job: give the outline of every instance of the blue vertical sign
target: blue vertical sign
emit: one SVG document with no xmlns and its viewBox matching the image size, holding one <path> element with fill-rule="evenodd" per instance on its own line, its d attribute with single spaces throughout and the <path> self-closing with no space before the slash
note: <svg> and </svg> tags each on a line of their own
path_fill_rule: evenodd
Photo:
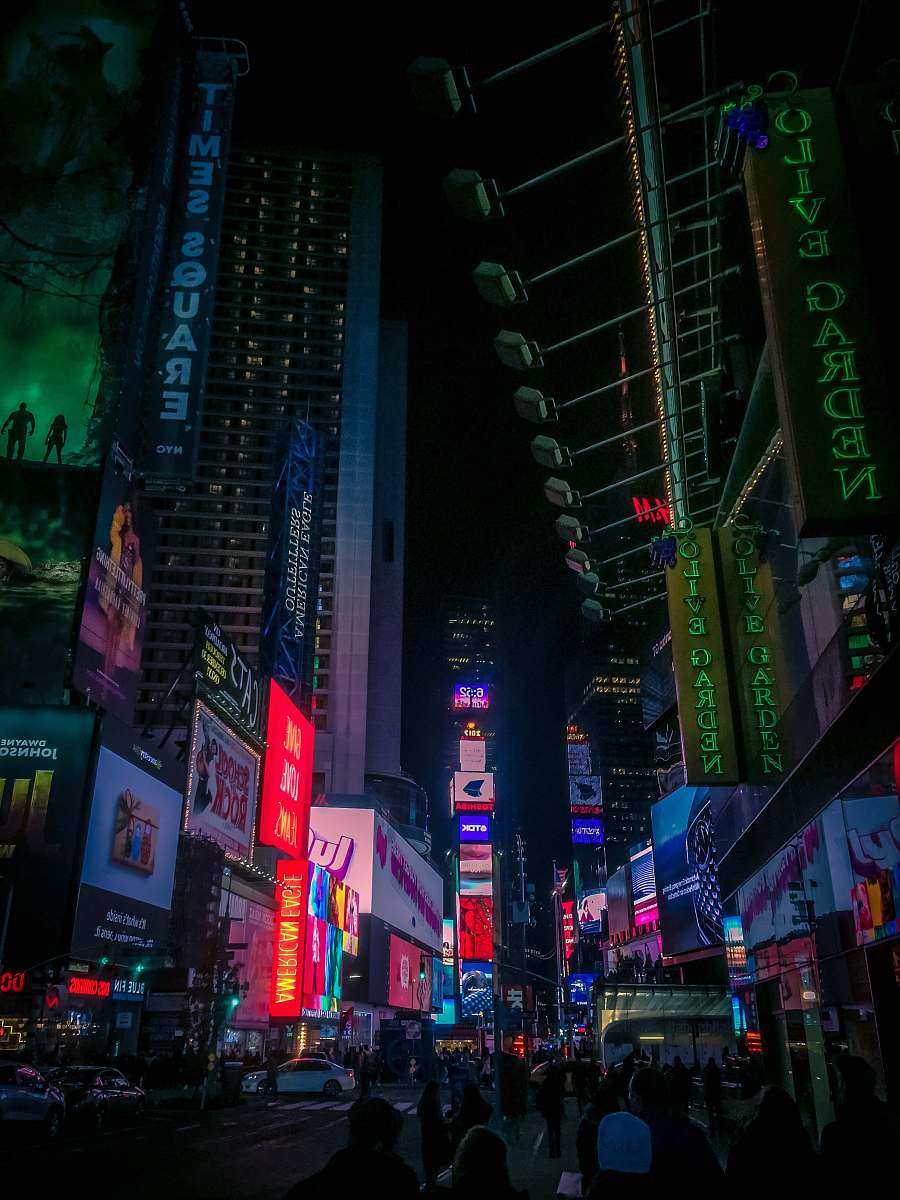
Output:
<svg viewBox="0 0 900 1200">
<path fill-rule="evenodd" d="M 261 634 L 261 662 L 263 673 L 271 676 L 306 715 L 310 713 L 318 588 L 320 531 L 320 506 L 316 432 L 310 424 L 295 417 L 289 424 L 285 438 L 279 438 L 280 454 L 276 461 L 266 566 L 264 616 Z"/>
</svg>

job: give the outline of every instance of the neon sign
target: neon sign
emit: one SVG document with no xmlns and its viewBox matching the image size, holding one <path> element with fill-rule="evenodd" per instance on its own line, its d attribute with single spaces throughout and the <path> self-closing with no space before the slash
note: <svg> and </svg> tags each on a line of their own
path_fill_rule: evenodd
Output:
<svg viewBox="0 0 900 1200">
<path fill-rule="evenodd" d="M 25 986 L 26 976 L 26 972 L 3 972 L 0 976 L 0 993 L 19 993 L 23 992 Z"/>
<path fill-rule="evenodd" d="M 669 524 L 670 518 L 669 509 L 659 497 L 653 498 L 632 496 L 631 500 L 638 523 L 648 522 Z"/>
<path fill-rule="evenodd" d="M 103 998 L 109 997 L 111 992 L 111 983 L 109 979 L 87 976 L 71 976 L 67 983 L 67 988 L 70 995 L 76 995 Z"/>
<path fill-rule="evenodd" d="M 486 685 L 474 684 L 455 684 L 453 695 L 453 709 L 486 709 L 490 707 L 489 689 Z"/>
<path fill-rule="evenodd" d="M 278 904 L 275 920 L 274 953 L 272 968 L 269 1007 L 270 1017 L 295 1019 L 301 1015 L 302 1001 L 302 982 L 307 925 L 309 882 L 309 869 L 306 861 L 293 861 L 281 859 L 276 864 L 276 897 Z"/>
</svg>

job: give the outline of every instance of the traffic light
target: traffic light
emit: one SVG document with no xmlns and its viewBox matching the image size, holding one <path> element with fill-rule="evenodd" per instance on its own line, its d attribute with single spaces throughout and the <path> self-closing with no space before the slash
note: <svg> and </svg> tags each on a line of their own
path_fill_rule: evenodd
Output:
<svg viewBox="0 0 900 1200">
<path fill-rule="evenodd" d="M 423 984 L 426 980 L 426 971 L 425 962 L 424 958 L 420 957 L 419 980 Z"/>
<path fill-rule="evenodd" d="M 134 972 L 136 976 L 139 976 L 145 969 L 146 964 L 142 961 L 138 961 L 134 967 Z"/>
</svg>

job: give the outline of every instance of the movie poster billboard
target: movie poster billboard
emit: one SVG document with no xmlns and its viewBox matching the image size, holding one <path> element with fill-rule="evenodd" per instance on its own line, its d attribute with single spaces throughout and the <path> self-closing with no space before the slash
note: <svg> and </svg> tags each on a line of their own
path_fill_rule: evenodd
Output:
<svg viewBox="0 0 900 1200">
<path fill-rule="evenodd" d="M 241 985 L 247 982 L 248 988 L 229 1023 L 232 1027 L 240 1029 L 266 1030 L 269 1024 L 268 1005 L 271 982 L 274 946 L 275 910 L 233 893 L 228 897 L 230 919 L 229 944 L 246 947 L 235 951 L 232 965 L 238 973 Z"/>
<path fill-rule="evenodd" d="M 67 951 L 71 906 L 77 874 L 77 857 L 85 810 L 85 784 L 94 731 L 94 715 L 82 708 L 0 708 L 0 872 L 13 886 L 3 966 L 5 970 L 19 970 Z"/>
<path fill-rule="evenodd" d="M 577 918 L 580 932 L 586 935 L 600 935 L 602 931 L 602 925 L 607 902 L 606 891 L 598 888 L 589 890 L 579 893 L 577 903 Z"/>
<path fill-rule="evenodd" d="M 148 592 L 159 524 L 155 513 L 143 500 L 133 483 L 109 461 L 104 473 L 73 669 L 73 687 L 126 725 L 132 722 L 140 674 L 142 648 L 148 614 Z"/>
<path fill-rule="evenodd" d="M 91 0 L 76 8 L 62 0 L 47 0 L 39 5 L 7 5 L 0 55 L 0 167 L 4 220 L 0 228 L 0 257 L 7 268 L 0 277 L 0 360 L 3 364 L 0 404 L 0 452 L 6 459 L 36 465 L 46 487 L 61 468 L 98 466 L 118 402 L 116 341 L 121 337 L 122 280 L 112 277 L 118 250 L 132 235 L 142 207 L 135 202 L 135 164 L 145 156 L 136 152 L 137 127 L 147 119 L 139 104 L 147 50 L 159 5 L 114 5 L 105 0 Z"/>
<path fill-rule="evenodd" d="M 181 785 L 182 767 L 163 756 L 152 743 L 144 748 L 133 731 L 107 717 L 104 721 L 102 739 L 96 765 L 71 952 L 96 960 L 105 947 L 127 947 L 137 950 L 161 950 L 168 945 L 169 919 L 183 803 Z"/>
<path fill-rule="evenodd" d="M 0 626 L 3 642 L 3 668 L 0 674 L 0 700 L 10 704 L 57 705 L 63 701 L 76 622 L 76 610 L 93 534 L 99 478 L 96 472 L 59 468 L 49 474 L 33 464 L 5 464 L 0 469 Z"/>
<path fill-rule="evenodd" d="M 651 809 L 654 873 L 664 954 L 669 956 L 719 944 L 722 940 L 722 911 L 709 788 L 683 786 L 660 800 Z"/>
<path fill-rule="evenodd" d="M 257 795 L 259 756 L 242 741 L 200 701 L 195 701 L 187 785 L 186 828 L 216 841 L 230 856 L 249 861 L 252 851 Z"/>
</svg>

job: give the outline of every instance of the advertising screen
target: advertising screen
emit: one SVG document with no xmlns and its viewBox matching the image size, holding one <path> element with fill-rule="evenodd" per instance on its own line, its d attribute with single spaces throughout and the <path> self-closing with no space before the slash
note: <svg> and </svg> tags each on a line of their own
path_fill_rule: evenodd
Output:
<svg viewBox="0 0 900 1200">
<path fill-rule="evenodd" d="M 573 776 L 591 776 L 591 761 L 590 746 L 586 739 L 582 740 L 584 735 L 579 735 L 579 740 L 567 739 L 567 753 L 568 775 Z"/>
<path fill-rule="evenodd" d="M 602 785 L 600 776 L 569 777 L 570 808 L 572 812 L 581 815 L 602 815 Z"/>
<path fill-rule="evenodd" d="M 606 894 L 604 890 L 597 889 L 580 893 L 578 897 L 577 910 L 577 916 L 580 931 L 586 935 L 599 935 L 602 931 L 603 914 L 606 909 Z"/>
<path fill-rule="evenodd" d="M 294 1020 L 301 1015 L 309 897 L 309 865 L 303 860 L 292 861 L 283 859 L 276 862 L 276 905 L 273 960 L 269 1001 L 270 1019 Z"/>
<path fill-rule="evenodd" d="M 432 992 L 431 997 L 431 1011 L 437 1013 L 442 1012 L 443 1002 L 444 980 L 444 970 L 441 957 L 433 957 L 431 971 Z"/>
<path fill-rule="evenodd" d="M 577 940 L 577 933 L 575 919 L 575 901 L 561 901 L 563 937 L 565 957 L 567 961 L 573 954 Z"/>
<path fill-rule="evenodd" d="M 489 896 L 493 894 L 492 855 L 492 846 L 483 844 L 465 844 L 460 846 L 459 869 L 459 895 L 476 896 Z"/>
<path fill-rule="evenodd" d="M 195 702 L 187 786 L 186 828 L 209 838 L 222 846 L 226 853 L 243 860 L 251 858 L 256 805 L 259 756 L 251 750 L 201 702 Z"/>
<path fill-rule="evenodd" d="M 454 923 L 452 919 L 444 918 L 442 924 L 442 961 L 444 965 L 452 967 L 455 961 L 456 954 L 455 947 L 455 936 Z"/>
<path fill-rule="evenodd" d="M 250 1029 L 268 1029 L 268 1002 L 271 984 L 275 922 L 275 911 L 248 899 L 232 894 L 227 897 L 230 915 L 229 944 L 247 947 L 234 951 L 232 965 L 237 970 L 241 986 L 245 983 L 249 985 L 229 1023 L 233 1028 Z"/>
<path fill-rule="evenodd" d="M 493 898 L 486 896 L 466 896 L 460 895 L 458 899 L 459 923 L 459 955 L 461 959 L 476 958 L 488 961 L 493 961 Z"/>
<path fill-rule="evenodd" d="M 599 817 L 571 817 L 571 840 L 573 844 L 581 844 L 604 845 L 605 837 L 603 819 Z"/>
<path fill-rule="evenodd" d="M 656 895 L 656 889 L 652 848 L 649 843 L 645 848 L 630 856 L 632 885 L 632 895 L 635 906 L 640 902 Z"/>
<path fill-rule="evenodd" d="M 463 683 L 454 685 L 453 704 L 453 709 L 488 709 L 490 705 L 489 686 L 484 684 Z"/>
<path fill-rule="evenodd" d="M 262 696 L 259 675 L 256 669 L 249 664 L 231 639 L 209 613 L 199 610 L 194 652 L 194 674 L 199 694 L 214 701 L 238 727 L 250 733 L 260 734 L 262 725 Z"/>
<path fill-rule="evenodd" d="M 68 910 L 85 810 L 83 797 L 94 728 L 94 714 L 79 708 L 0 708 L 0 861 L 3 875 L 13 886 L 3 967 L 5 971 L 16 971 L 68 951 Z"/>
<path fill-rule="evenodd" d="M 119 720 L 129 725 L 133 717 L 148 610 L 147 594 L 155 550 L 158 522 L 155 512 L 142 500 L 133 484 L 109 462 L 104 475 L 73 668 L 73 686 Z"/>
<path fill-rule="evenodd" d="M 495 799 L 494 786 L 494 774 L 490 772 L 461 772 L 454 772 L 452 795 L 456 811 L 493 811 Z M 469 808 L 468 805 L 475 805 L 477 808 Z"/>
<path fill-rule="evenodd" d="M 308 843 L 315 729 L 274 679 L 270 683 L 267 728 L 267 749 L 263 781 L 259 836 L 261 844 L 271 846 L 290 854 L 306 855 Z"/>
<path fill-rule="evenodd" d="M 489 815 L 481 817 L 474 814 L 460 814 L 458 818 L 458 841 L 463 842 L 480 842 L 485 843 L 490 842 L 491 834 L 491 819 Z"/>
<path fill-rule="evenodd" d="M 659 801 L 651 809 L 655 876 L 664 952 L 667 956 L 717 944 L 722 941 L 722 912 L 708 788 L 683 786 Z"/>
<path fill-rule="evenodd" d="M 399 1008 L 421 1012 L 430 1012 L 432 996 L 432 955 L 392 933 L 389 940 L 389 972 L 388 1003 Z"/>
<path fill-rule="evenodd" d="M 0 625 L 3 638 L 3 669 L 0 673 L 0 702 L 55 706 L 63 701 L 68 662 L 77 622 L 76 610 L 92 544 L 99 479 L 97 472 L 55 467 L 50 479 L 40 466 L 4 463 L 0 471 Z"/>
<path fill-rule="evenodd" d="M 486 740 L 481 737 L 465 737 L 459 740 L 459 768 L 461 772 L 468 772 L 483 773 L 486 768 Z"/>
<path fill-rule="evenodd" d="M 465 1023 L 475 1022 L 480 1017 L 485 1024 L 493 1021 L 493 972 L 492 963 L 488 961 L 470 961 L 462 963 L 460 991 L 460 1000 L 461 1020 Z"/>
<path fill-rule="evenodd" d="M 161 756 L 155 746 L 145 751 L 131 730 L 106 718 L 97 762 L 72 944 L 73 952 L 95 960 L 105 944 L 157 950 L 168 945 L 169 917 L 183 804 L 180 767 Z"/>
<path fill-rule="evenodd" d="M 589 1004 L 591 1000 L 593 983 L 593 975 L 584 973 L 572 973 L 567 976 L 566 985 L 570 1002 L 574 1004 Z"/>
</svg>

